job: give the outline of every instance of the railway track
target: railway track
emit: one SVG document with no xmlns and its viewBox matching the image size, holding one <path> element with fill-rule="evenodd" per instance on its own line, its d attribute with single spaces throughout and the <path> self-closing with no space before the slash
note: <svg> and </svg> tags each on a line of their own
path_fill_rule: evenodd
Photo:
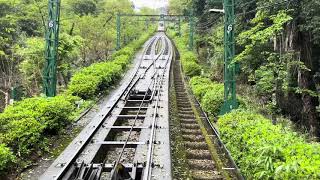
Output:
<svg viewBox="0 0 320 180">
<path fill-rule="evenodd" d="M 176 101 L 180 135 L 184 145 L 181 149 L 185 154 L 185 158 L 177 162 L 185 162 L 190 179 L 206 180 L 211 179 L 240 179 L 237 169 L 214 128 L 197 103 L 196 109 L 194 103 L 189 97 L 189 93 L 185 85 L 181 72 L 179 61 L 175 59 L 173 69 L 171 64 L 175 58 L 175 49 L 171 42 L 163 32 L 159 32 L 147 42 L 134 72 L 128 80 L 117 90 L 117 94 L 113 96 L 105 107 L 103 113 L 97 114 L 92 120 L 53 163 L 39 179 L 44 180 L 58 180 L 62 179 L 71 180 L 92 180 L 105 179 L 120 180 L 124 179 L 147 180 L 156 179 L 160 180 L 181 179 L 172 175 L 171 171 L 176 164 L 172 163 L 171 146 L 174 138 L 170 137 L 169 114 L 169 87 L 171 78 L 174 84 L 175 99 L 170 99 L 170 101 Z M 199 114 L 208 123 L 204 124 L 198 118 Z"/>
<path fill-rule="evenodd" d="M 128 84 L 124 84 L 120 87 L 118 95 L 112 99 L 110 103 L 106 106 L 103 114 L 98 114 L 83 130 L 54 162 L 40 178 L 41 180 L 62 179 L 81 179 L 85 180 L 104 179 L 141 179 L 145 180 L 154 179 L 171 179 L 171 170 L 169 132 L 168 103 L 168 95 L 169 73 L 171 61 L 174 55 L 172 45 L 164 33 L 158 33 L 146 43 L 139 65 Z"/>
</svg>

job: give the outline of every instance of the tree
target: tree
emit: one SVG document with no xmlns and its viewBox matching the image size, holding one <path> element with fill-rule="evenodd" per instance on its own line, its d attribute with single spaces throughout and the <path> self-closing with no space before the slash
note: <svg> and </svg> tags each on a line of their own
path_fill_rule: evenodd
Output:
<svg viewBox="0 0 320 180">
<path fill-rule="evenodd" d="M 88 15 L 93 15 L 97 14 L 97 5 L 95 1 L 91 0 L 78 0 L 80 1 L 76 1 L 72 2 L 72 8 L 74 13 L 81 16 Z"/>
</svg>

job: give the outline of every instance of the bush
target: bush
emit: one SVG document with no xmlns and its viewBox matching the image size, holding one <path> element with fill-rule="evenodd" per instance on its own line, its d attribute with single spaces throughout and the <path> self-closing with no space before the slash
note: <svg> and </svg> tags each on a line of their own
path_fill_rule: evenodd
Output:
<svg viewBox="0 0 320 180">
<path fill-rule="evenodd" d="M 217 83 L 212 82 L 210 79 L 199 76 L 192 77 L 189 83 L 193 92 L 199 101 L 200 101 L 203 108 L 210 116 L 217 116 L 224 101 L 224 88 L 223 84 Z"/>
<path fill-rule="evenodd" d="M 113 61 L 114 62 L 110 62 L 96 63 L 86 68 L 84 68 L 80 71 L 75 74 L 72 78 L 67 92 L 73 95 L 78 96 L 84 99 L 91 99 L 99 93 L 99 92 L 104 91 L 107 89 L 117 81 L 121 76 L 122 70 L 122 66 L 117 64 Z M 124 62 L 120 62 L 118 63 L 122 63 Z"/>
<path fill-rule="evenodd" d="M 14 163 L 16 159 L 15 157 L 8 147 L 7 148 L 5 144 L 0 144 L 0 171 L 2 171 L 6 169 L 8 169 L 9 165 Z"/>
<path fill-rule="evenodd" d="M 75 102 L 76 100 L 80 100 L 80 98 L 73 97 L 69 96 L 57 96 L 53 98 L 42 98 L 42 104 L 39 105 L 37 110 L 40 112 L 42 121 L 42 125 L 44 125 L 46 134 L 47 133 L 51 133 L 55 134 L 72 122 L 72 118 L 71 120 L 70 117 L 75 110 L 76 109 Z"/>
<path fill-rule="evenodd" d="M 224 101 L 224 88 L 223 84 L 213 84 L 215 85 L 211 85 L 209 91 L 208 89 L 203 98 L 201 102 L 201 103 L 205 111 L 211 116 L 218 116 L 218 112 L 219 113 Z"/>
<path fill-rule="evenodd" d="M 131 58 L 133 57 L 131 56 L 133 56 L 135 52 L 135 48 L 133 47 L 128 46 L 126 47 L 125 47 L 116 52 L 112 55 L 112 59 L 114 59 L 118 56 L 125 55 Z"/>
<path fill-rule="evenodd" d="M 195 76 L 199 76 L 201 73 L 201 69 L 200 64 L 199 66 L 196 62 L 190 61 L 192 62 L 186 61 L 182 61 L 182 66 L 184 71 L 187 76 L 191 77 Z"/>
<path fill-rule="evenodd" d="M 24 157 L 27 155 L 29 155 L 32 150 L 41 148 L 42 143 L 43 139 L 43 130 L 45 129 L 45 125 L 41 124 L 40 122 L 33 118 L 26 118 L 24 119 L 11 121 L 10 123 L 6 125 L 6 130 L 2 136 L 0 140 L 12 148 L 16 152 L 18 156 Z"/>
<path fill-rule="evenodd" d="M 127 55 L 119 55 L 121 56 L 117 56 L 114 61 L 115 63 L 116 64 L 121 66 L 123 70 L 124 69 L 125 69 L 130 62 L 130 57 Z"/>
<path fill-rule="evenodd" d="M 320 179 L 320 154 L 319 156 L 320 147 L 320 143 L 307 143 L 305 139 L 299 136 L 291 130 L 280 125 L 273 125 L 271 121 L 258 114 L 248 111 L 234 111 L 221 117 L 218 121 L 218 125 L 221 137 L 224 142 L 247 179 Z"/>
<path fill-rule="evenodd" d="M 191 78 L 189 82 L 191 88 L 193 92 L 193 93 L 200 102 L 201 102 L 203 97 L 207 92 L 208 91 L 212 88 L 213 84 L 213 83 L 209 78 L 205 78 L 200 76 L 196 76 L 192 78 Z"/>
<path fill-rule="evenodd" d="M 183 37 L 175 37 L 173 38 L 180 55 L 180 59 L 183 69 L 184 73 L 189 77 L 198 76 L 201 74 L 201 67 L 198 63 L 196 54 L 192 51 L 190 51 L 188 50 L 186 45 L 187 43 L 186 39 Z"/>
<path fill-rule="evenodd" d="M 0 122 L 4 125 L 9 123 L 13 121 L 19 121 L 25 119 L 35 119 L 44 126 L 44 128 L 47 133 L 51 133 L 55 134 L 62 128 L 70 122 L 69 116 L 74 112 L 75 108 L 75 101 L 80 99 L 72 96 L 57 96 L 53 98 L 34 97 L 36 98 L 28 98 L 16 103 L 13 105 L 6 108 L 4 112 L 0 114 Z"/>
<path fill-rule="evenodd" d="M 100 79 L 97 77 L 93 75 L 88 75 L 80 73 L 76 73 L 71 79 L 67 92 L 70 94 L 81 97 L 83 99 L 88 99 L 93 98 L 97 91 L 97 87 L 98 87 L 100 83 Z"/>
<path fill-rule="evenodd" d="M 182 61 L 189 62 L 197 62 L 197 58 L 195 54 L 191 51 L 185 51 L 185 53 L 184 51 L 182 55 L 181 53 L 181 57 Z"/>
<path fill-rule="evenodd" d="M 76 96 L 78 96 L 84 99 L 92 99 L 100 93 L 106 90 L 111 86 L 118 80 L 119 80 L 123 71 L 127 66 L 134 55 L 136 50 L 140 48 L 143 43 L 148 39 L 151 34 L 152 33 L 148 33 L 148 34 L 141 36 L 141 38 L 135 42 L 130 43 L 129 45 L 116 52 L 112 56 L 111 61 L 102 62 L 93 64 L 88 67 L 82 69 L 73 75 L 71 79 L 67 93 Z"/>
<path fill-rule="evenodd" d="M 76 108 L 75 102 L 79 100 L 80 98 L 72 96 L 61 95 L 53 98 L 44 98 L 42 97 L 28 98 L 14 104 L 6 108 L 4 112 L 0 114 L 1 129 L 0 138 L 0 142 L 5 143 L 7 146 L 12 148 L 19 156 L 24 157 L 34 150 L 44 148 L 44 136 L 48 134 L 56 134 L 67 125 L 71 123 L 71 118 Z"/>
</svg>

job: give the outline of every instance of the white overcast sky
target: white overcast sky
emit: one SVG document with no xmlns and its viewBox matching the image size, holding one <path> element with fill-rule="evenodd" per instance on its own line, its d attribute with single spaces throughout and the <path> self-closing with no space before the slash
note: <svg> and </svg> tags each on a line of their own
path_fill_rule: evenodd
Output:
<svg viewBox="0 0 320 180">
<path fill-rule="evenodd" d="M 130 0 L 134 2 L 134 4 L 136 7 L 137 8 L 145 7 L 154 8 L 164 7 L 168 5 L 168 0 Z"/>
</svg>

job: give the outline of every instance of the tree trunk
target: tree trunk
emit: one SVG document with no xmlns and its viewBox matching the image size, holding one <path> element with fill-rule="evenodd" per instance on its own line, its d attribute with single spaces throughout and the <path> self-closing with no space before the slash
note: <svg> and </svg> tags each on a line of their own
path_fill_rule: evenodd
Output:
<svg viewBox="0 0 320 180">
<path fill-rule="evenodd" d="M 303 116 L 303 121 L 307 124 L 310 131 L 310 134 L 315 137 L 320 137 L 320 128 L 316 108 L 319 104 L 319 102 L 318 97 L 314 97 L 309 93 L 305 91 L 303 91 L 301 96 L 303 104 L 302 112 Z M 312 50 L 311 35 L 307 32 L 300 32 L 299 35 L 299 47 L 301 54 L 301 59 L 307 68 L 313 70 L 312 55 Z M 303 90 L 307 90 L 316 91 L 316 87 L 314 82 L 313 79 L 313 71 L 309 71 L 303 70 L 299 72 L 300 76 L 298 84 L 301 89 Z"/>
<path fill-rule="evenodd" d="M 5 89 L 4 91 L 4 89 L 0 89 L 0 92 L 4 94 L 5 103 L 4 107 L 7 107 L 10 103 L 10 90 Z"/>
</svg>

